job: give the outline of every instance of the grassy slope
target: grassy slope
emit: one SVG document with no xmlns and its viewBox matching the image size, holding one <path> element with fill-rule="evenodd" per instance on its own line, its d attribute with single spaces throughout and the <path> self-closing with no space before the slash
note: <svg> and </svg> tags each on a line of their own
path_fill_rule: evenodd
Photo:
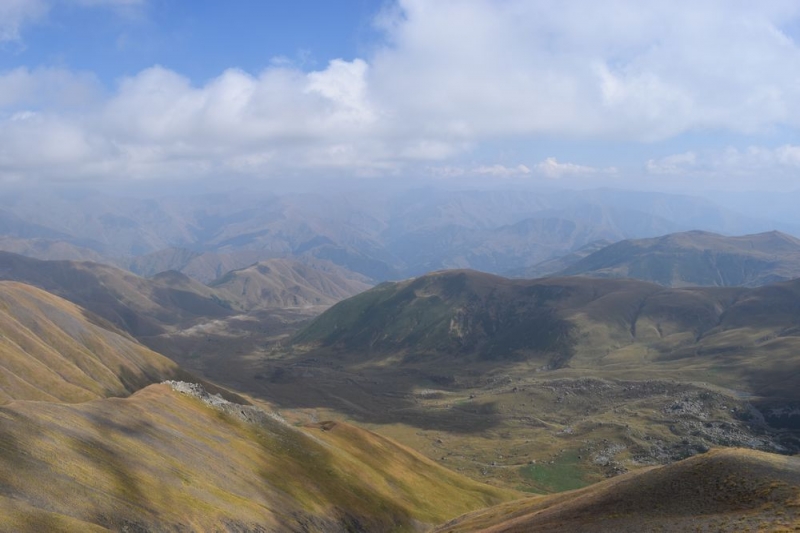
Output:
<svg viewBox="0 0 800 533">
<path fill-rule="evenodd" d="M 176 273 L 165 273 L 152 279 L 145 279 L 114 267 L 88 262 L 56 261 L 42 261 L 0 251 L 0 278 L 34 285 L 73 302 L 108 320 L 131 334 L 138 336 L 157 335 L 172 325 L 207 317 L 225 317 L 230 315 L 235 304 L 227 301 L 212 289 L 183 275 Z"/>
<path fill-rule="evenodd" d="M 90 531 L 90 525 L 116 530 L 138 526 L 161 532 L 181 527 L 201 530 L 263 527 L 275 531 L 409 531 L 423 523 L 431 524 L 514 497 L 513 493 L 472 482 L 388 440 L 344 424 L 299 429 L 271 419 L 260 425 L 249 424 L 214 410 L 196 399 L 175 393 L 167 385 L 152 385 L 125 399 L 105 399 L 77 405 L 17 401 L 0 409 L 0 486 L 0 521 L 18 531 Z"/>
<path fill-rule="evenodd" d="M 434 353 L 477 357 L 487 360 L 513 358 L 520 352 L 557 353 L 568 348 L 564 343 L 570 326 L 554 314 L 546 303 L 558 296 L 548 286 L 519 283 L 495 276 L 469 271 L 443 271 L 400 283 L 387 283 L 338 304 L 322 315 L 294 338 L 297 344 L 320 344 L 358 352 L 392 353 L 397 352 Z"/>
<path fill-rule="evenodd" d="M 702 288 L 666 289 L 654 284 L 632 280 L 598 280 L 586 278 L 550 278 L 539 280 L 512 280 L 470 271 L 446 271 L 399 283 L 385 284 L 335 305 L 294 337 L 295 347 L 337 351 L 342 358 L 380 359 L 401 354 L 407 363 L 425 364 L 426 358 L 439 368 L 463 364 L 473 355 L 480 361 L 520 362 L 577 370 L 608 371 L 610 376 L 687 376 L 764 396 L 800 400 L 791 378 L 800 372 L 796 354 L 800 346 L 800 281 L 790 281 L 757 288 Z"/>
<path fill-rule="evenodd" d="M 547 532 L 593 531 L 600 532 L 677 531 L 793 531 L 800 526 L 800 459 L 743 450 L 719 450 L 670 465 L 626 475 L 577 491 L 505 504 L 460 518 L 437 529 L 438 533 L 483 532 L 506 533 L 534 531 Z"/>
<path fill-rule="evenodd" d="M 13 282 L 0 282 L 0 404 L 14 399 L 77 402 L 111 396 L 126 396 L 145 385 L 166 379 L 179 373 L 178 367 L 166 358 L 140 345 L 122 333 L 101 327 L 99 319 L 87 316 L 83 310 L 71 303 L 31 286 Z"/>
</svg>

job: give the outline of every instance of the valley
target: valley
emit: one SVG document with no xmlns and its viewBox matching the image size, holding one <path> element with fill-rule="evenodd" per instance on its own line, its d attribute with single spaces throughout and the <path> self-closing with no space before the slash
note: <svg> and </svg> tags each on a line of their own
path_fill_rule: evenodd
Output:
<svg viewBox="0 0 800 533">
<path fill-rule="evenodd" d="M 551 492 L 584 485 L 629 470 L 671 462 L 720 446 L 737 446 L 781 453 L 795 453 L 800 446 L 793 419 L 776 414 L 797 404 L 794 378 L 800 370 L 794 357 L 797 338 L 793 336 L 795 283 L 760 289 L 666 289 L 642 282 L 570 278 L 519 281 L 466 271 L 439 273 L 397 284 L 385 284 L 334 307 L 315 320 L 305 317 L 275 325 L 271 338 L 245 329 L 159 337 L 157 348 L 186 367 L 309 419 L 343 418 L 391 437 L 472 478 L 520 490 Z M 535 324 L 538 319 L 552 332 L 553 324 L 561 324 L 570 342 L 548 337 L 534 341 L 516 323 Z"/>
<path fill-rule="evenodd" d="M 104 402 L 103 397 L 161 398 L 168 403 L 143 407 L 157 417 L 175 401 L 173 392 L 158 383 L 174 380 L 202 383 L 234 404 L 212 403 L 273 435 L 290 430 L 305 451 L 322 430 L 326 437 L 344 429 L 358 441 L 380 438 L 417 453 L 424 471 L 435 465 L 449 499 L 470 483 L 484 495 L 484 505 L 465 493 L 464 506 L 431 514 L 417 501 L 375 503 L 390 513 L 383 514 L 333 498 L 328 508 L 299 506 L 290 519 L 262 514 L 280 503 L 267 493 L 245 495 L 234 484 L 231 495 L 202 493 L 176 513 L 144 497 L 137 510 L 115 504 L 112 485 L 98 490 L 109 495 L 106 514 L 98 516 L 85 508 L 39 510 L 41 504 L 5 502 L 7 519 L 69 530 L 81 526 L 154 528 L 163 521 L 203 529 L 222 522 L 228 527 L 333 530 L 355 519 L 357 530 L 385 530 L 380 517 L 414 528 L 420 515 L 430 527 L 489 504 L 532 494 L 553 494 L 579 489 L 602 495 L 602 484 L 639 475 L 723 448 L 742 448 L 783 457 L 800 451 L 796 417 L 797 333 L 797 281 L 774 283 L 759 287 L 665 287 L 644 281 L 569 277 L 513 279 L 467 270 L 449 270 L 371 288 L 362 278 L 327 263 L 295 263 L 272 260 L 233 272 L 206 286 L 172 271 L 144 279 L 108 266 L 86 263 L 37 261 L 6 253 L 2 276 L 35 283 L 93 310 L 89 313 L 19 281 L 0 282 L 16 310 L 23 294 L 90 320 L 88 327 L 126 339 L 153 360 L 139 379 L 127 370 L 115 393 L 91 393 L 91 380 L 67 377 L 67 384 L 49 384 L 38 374 L 11 373 L 21 383 L 40 383 L 37 393 L 6 381 L 3 392 L 10 395 L 6 421 L 14 420 L 28 399 Z M 130 453 L 131 440 L 110 449 L 98 464 L 144 494 L 162 492 L 167 501 L 182 497 L 177 487 L 152 488 L 153 481 L 171 473 L 150 473 L 136 462 L 128 473 L 114 462 Z M 145 445 L 183 446 L 168 440 L 178 434 L 198 434 L 199 429 L 174 425 L 175 413 L 141 423 L 146 426 L 172 427 L 172 436 L 147 437 Z M 76 437 L 80 442 L 117 439 L 101 427 L 113 427 L 109 415 Z M 233 519 L 230 497 L 247 499 L 253 510 Z M 29 408 L 19 428 L 6 433 L 8 442 L 19 441 L 15 433 L 35 421 L 38 408 Z M 53 495 L 89 483 L 81 477 L 51 488 Z M 49 415 L 81 428 L 79 411 Z M 299 474 L 303 489 L 316 491 L 317 474 Z M 18 494 L 32 494 L 40 490 L 31 484 L 14 486 Z M 198 505 L 209 510 L 201 521 L 187 509 Z M 521 516 L 522 503 L 497 513 Z M 36 432 L 52 431 L 52 440 L 65 428 L 41 426 Z M 195 463 L 174 467 L 191 478 Z M 37 468 L 54 469 L 40 454 Z M 19 449 L 9 445 L 8 454 L 16 462 Z M 337 440 L 335 445 L 347 448 L 355 442 Z M 247 454 L 238 461 L 265 461 Z M 25 326 L 43 336 L 42 325 Z M 62 345 L 61 333 L 46 334 Z M 117 427 L 137 427 L 133 419 Z M 224 471 L 244 468 L 225 464 Z M 68 464 L 82 464 L 77 455 Z"/>
</svg>

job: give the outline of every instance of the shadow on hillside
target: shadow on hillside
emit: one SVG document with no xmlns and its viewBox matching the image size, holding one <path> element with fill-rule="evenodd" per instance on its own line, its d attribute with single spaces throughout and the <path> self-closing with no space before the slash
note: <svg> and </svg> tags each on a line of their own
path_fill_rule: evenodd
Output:
<svg viewBox="0 0 800 533">
<path fill-rule="evenodd" d="M 341 367 L 332 367 L 317 360 L 303 364 L 278 362 L 262 366 L 260 372 L 237 385 L 247 387 L 247 392 L 264 399 L 282 408 L 325 408 L 341 412 L 357 422 L 372 424 L 403 424 L 425 430 L 438 430 L 466 434 L 486 432 L 500 424 L 502 417 L 495 403 L 469 400 L 458 402 L 443 402 L 433 407 L 423 404 L 424 400 L 414 393 L 421 388 L 454 388 L 453 377 L 437 374 L 427 374 L 421 371 L 407 371 L 353 370 Z"/>
</svg>

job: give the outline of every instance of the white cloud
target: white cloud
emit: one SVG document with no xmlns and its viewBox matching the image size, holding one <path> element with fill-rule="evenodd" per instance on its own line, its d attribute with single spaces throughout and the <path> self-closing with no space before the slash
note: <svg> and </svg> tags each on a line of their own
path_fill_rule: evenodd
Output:
<svg viewBox="0 0 800 533">
<path fill-rule="evenodd" d="M 96 103 L 102 91 L 99 83 L 91 73 L 77 73 L 61 68 L 43 68 L 32 70 L 24 67 L 20 67 L 0 74 L 0 110 L 6 110 L 28 106 L 34 106 L 38 108 L 47 107 L 64 110 L 75 107 L 90 106 Z"/>
<path fill-rule="evenodd" d="M 466 168 L 452 162 L 487 141 L 501 142 L 509 139 L 614 140 L 655 142 L 692 131 L 724 131 L 750 134 L 800 128 L 800 49 L 784 29 L 800 21 L 800 3 L 792 0 L 753 2 L 662 0 L 643 2 L 631 0 L 552 2 L 521 0 L 400 0 L 383 11 L 376 21 L 386 38 L 367 58 L 334 59 L 322 69 L 310 72 L 291 60 L 274 57 L 270 67 L 257 74 L 231 69 L 200 86 L 176 71 L 154 66 L 123 80 L 105 95 L 91 75 L 56 69 L 17 69 L 0 74 L 0 135 L 11 144 L 2 146 L 0 172 L 6 175 L 156 177 L 190 173 L 243 172 L 268 176 L 289 169 L 339 169 L 368 174 L 434 165 L 442 172 L 489 176 L 542 176 L 550 178 L 614 175 L 615 169 L 586 166 L 550 158 L 529 167 L 478 163 Z M 796 150 L 786 147 L 761 153 L 740 150 L 712 157 L 695 151 L 646 162 L 649 174 L 676 175 L 687 169 L 698 172 L 744 160 L 743 168 L 755 168 L 753 161 L 789 168 L 800 156 Z M 0 40 L 18 39 L 21 26 L 44 17 L 52 0 L 0 0 Z M 144 0 L 65 0 L 88 6 L 122 8 L 146 5 Z M 26 136 L 10 140 L 13 131 Z"/>
<path fill-rule="evenodd" d="M 678 174 L 685 171 L 685 169 L 695 166 L 697 162 L 697 155 L 692 151 L 668 156 L 658 159 L 651 159 L 646 162 L 646 168 L 649 173 L 654 174 Z"/>
<path fill-rule="evenodd" d="M 509 167 L 498 164 L 488 166 L 482 165 L 474 169 L 474 174 L 488 175 L 496 177 L 505 177 L 529 175 L 531 171 L 529 168 L 521 164 L 514 167 Z"/>
<path fill-rule="evenodd" d="M 779 0 L 755 3 L 712 0 L 699 3 L 685 1 L 577 1 L 566 3 L 475 0 L 400 0 L 400 8 L 383 17 L 382 26 L 389 34 L 390 45 L 373 58 L 374 89 L 395 112 L 445 136 L 497 136 L 545 133 L 573 137 L 613 137 L 632 140 L 661 140 L 696 128 L 717 128 L 756 133 L 782 123 L 800 127 L 800 89 L 795 82 L 800 71 L 800 48 L 780 29 L 800 15 L 800 3 Z"/>
<path fill-rule="evenodd" d="M 554 179 L 558 179 L 569 176 L 583 176 L 595 174 L 612 174 L 616 173 L 616 169 L 612 167 L 608 168 L 599 168 L 571 163 L 559 163 L 555 157 L 549 157 L 534 166 L 534 170 L 539 174 L 547 178 Z"/>
<path fill-rule="evenodd" d="M 645 168 L 646 172 L 653 177 L 668 178 L 685 182 L 693 182 L 697 185 L 711 187 L 751 188 L 755 186 L 767 188 L 796 188 L 798 172 L 800 172 L 800 146 L 788 144 L 776 147 L 751 146 L 744 148 L 728 147 L 724 149 L 681 153 L 647 161 Z"/>
</svg>

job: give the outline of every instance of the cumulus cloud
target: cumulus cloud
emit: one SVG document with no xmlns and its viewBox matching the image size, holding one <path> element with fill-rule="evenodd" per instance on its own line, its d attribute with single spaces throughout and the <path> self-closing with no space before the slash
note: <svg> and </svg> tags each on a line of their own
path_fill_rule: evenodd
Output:
<svg viewBox="0 0 800 533">
<path fill-rule="evenodd" d="M 452 0 L 404 0 L 381 21 L 391 43 L 374 57 L 375 86 L 402 116 L 411 117 L 443 135 L 474 136 L 547 133 L 575 137 L 613 137 L 632 140 L 660 140 L 696 128 L 720 128 L 750 133 L 782 124 L 800 125 L 797 85 L 793 82 L 800 68 L 800 50 L 782 28 L 800 15 L 800 3 L 779 0 L 756 3 L 710 0 L 706 2 L 670 1 L 637 2 L 622 0 L 607 2 L 578 1 L 566 3 L 475 0 L 467 2 Z"/>
<path fill-rule="evenodd" d="M 677 174 L 683 172 L 688 168 L 694 167 L 697 162 L 697 155 L 693 152 L 689 151 L 684 153 L 670 155 L 659 159 L 649 159 L 646 163 L 646 168 L 649 173 L 654 174 Z"/>
<path fill-rule="evenodd" d="M 21 107 L 52 108 L 60 110 L 64 110 L 76 107 L 89 106 L 96 103 L 102 93 L 102 89 L 95 76 L 90 73 L 77 73 L 61 68 L 43 68 L 32 70 L 25 67 L 21 67 L 0 74 L 0 109 L 7 112 Z"/>
<path fill-rule="evenodd" d="M 509 167 L 498 164 L 489 166 L 483 165 L 474 169 L 474 173 L 484 175 L 488 175 L 496 177 L 523 176 L 531 173 L 530 169 L 524 165 L 521 164 L 514 167 Z"/>
<path fill-rule="evenodd" d="M 796 177 L 800 169 L 800 146 L 787 144 L 777 147 L 751 146 L 745 148 L 729 147 L 723 149 L 681 153 L 646 161 L 645 171 L 653 178 L 669 178 L 677 180 L 692 181 L 708 187 L 718 187 L 751 188 L 756 185 L 760 187 L 773 188 L 796 187 Z M 753 177 L 758 178 L 757 182 L 752 181 Z"/>
<path fill-rule="evenodd" d="M 555 157 L 550 157 L 535 165 L 534 170 L 539 174 L 547 178 L 554 179 L 559 179 L 568 176 L 585 176 L 595 174 L 612 174 L 616 173 L 616 168 L 599 168 L 571 163 L 559 163 Z"/>
<path fill-rule="evenodd" d="M 196 173 L 235 172 L 270 175 L 289 169 L 342 169 L 361 174 L 390 173 L 423 165 L 486 176 L 537 175 L 550 178 L 613 174 L 614 169 L 585 166 L 549 158 L 535 165 L 510 167 L 488 163 L 465 167 L 451 163 L 487 141 L 552 138 L 587 141 L 656 142 L 694 131 L 726 131 L 751 135 L 800 126 L 800 49 L 788 32 L 800 19 L 800 3 L 793 0 L 766 0 L 758 3 L 711 0 L 699 3 L 687 0 L 536 2 L 524 0 L 397 0 L 380 13 L 375 22 L 385 38 L 367 57 L 333 59 L 324 68 L 309 72 L 291 62 L 277 60 L 259 74 L 232 69 L 201 85 L 175 71 L 155 65 L 123 80 L 104 94 L 90 74 L 20 68 L 0 74 L 0 135 L 25 134 L 2 148 L 0 174 L 157 177 Z M 0 0 L 0 40 L 18 39 L 21 26 L 46 15 L 49 0 Z M 705 156 L 691 152 L 646 162 L 646 172 L 665 176 L 711 165 Z M 788 149 L 781 155 L 728 154 L 747 161 L 764 156 L 764 164 L 785 165 L 797 155 Z M 144 5 L 144 0 L 69 0 L 86 6 L 127 7 Z"/>
</svg>

